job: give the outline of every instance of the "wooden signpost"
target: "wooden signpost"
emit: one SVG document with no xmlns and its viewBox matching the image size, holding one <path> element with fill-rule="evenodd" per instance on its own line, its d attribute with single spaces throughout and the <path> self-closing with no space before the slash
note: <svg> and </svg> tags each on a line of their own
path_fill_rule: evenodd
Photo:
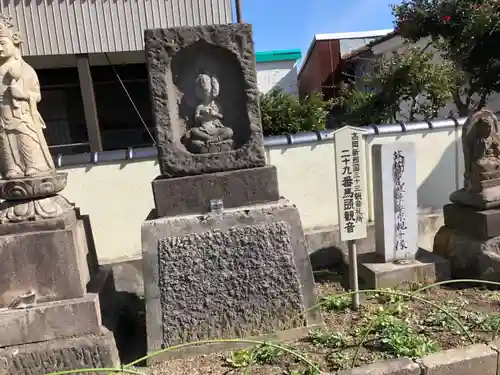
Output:
<svg viewBox="0 0 500 375">
<path fill-rule="evenodd" d="M 356 127 L 346 126 L 334 132 L 335 157 L 340 238 L 348 243 L 350 286 L 351 291 L 359 291 L 356 246 L 356 240 L 367 237 L 367 192 L 364 130 Z M 359 294 L 355 293 L 352 298 L 352 307 L 355 309 L 359 308 Z"/>
</svg>

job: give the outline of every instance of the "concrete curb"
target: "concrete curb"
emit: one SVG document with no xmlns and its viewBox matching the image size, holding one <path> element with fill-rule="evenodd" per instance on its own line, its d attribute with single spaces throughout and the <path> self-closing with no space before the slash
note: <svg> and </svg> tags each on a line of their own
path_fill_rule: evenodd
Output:
<svg viewBox="0 0 500 375">
<path fill-rule="evenodd" d="M 418 359 L 413 360 L 405 358 L 396 359 L 388 361 L 382 361 L 348 370 L 344 370 L 337 373 L 339 375 L 452 375 L 497 375 L 497 370 L 500 375 L 500 339 L 487 344 L 476 344 L 454 349 L 446 350 L 431 354 Z"/>
</svg>

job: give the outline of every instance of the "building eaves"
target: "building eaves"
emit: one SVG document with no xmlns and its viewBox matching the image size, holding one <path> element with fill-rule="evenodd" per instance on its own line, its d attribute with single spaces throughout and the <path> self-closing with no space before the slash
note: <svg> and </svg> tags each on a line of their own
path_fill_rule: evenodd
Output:
<svg viewBox="0 0 500 375">
<path fill-rule="evenodd" d="M 316 41 L 331 40 L 355 39 L 362 38 L 370 38 L 379 36 L 383 38 L 389 34 L 394 33 L 394 29 L 384 29 L 380 30 L 376 30 L 357 32 L 330 33 L 322 34 L 315 34 L 313 39 L 311 42 L 299 68 L 298 77 L 301 75 L 303 68 L 306 64 L 315 45 Z"/>
</svg>

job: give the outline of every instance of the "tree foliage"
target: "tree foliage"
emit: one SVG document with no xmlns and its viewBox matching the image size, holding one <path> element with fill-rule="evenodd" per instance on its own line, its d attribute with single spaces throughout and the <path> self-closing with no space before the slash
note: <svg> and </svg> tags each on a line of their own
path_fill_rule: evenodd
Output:
<svg viewBox="0 0 500 375">
<path fill-rule="evenodd" d="M 278 88 L 265 94 L 261 94 L 260 101 L 261 116 L 263 131 L 265 135 L 279 135 L 320 130 L 326 129 L 326 122 L 330 106 L 329 102 L 322 100 L 321 94 L 312 94 L 300 101 L 295 95 L 284 92 Z"/>
<path fill-rule="evenodd" d="M 496 0 L 404 0 L 401 4 L 393 7 L 396 28 L 402 36 L 413 42 L 428 37 L 439 45 L 444 57 L 454 64 L 458 70 L 464 73 L 455 88 L 453 95 L 455 103 L 461 115 L 467 115 L 471 110 L 475 110 L 485 106 L 488 95 L 500 91 L 500 1 Z"/>
<path fill-rule="evenodd" d="M 410 47 L 401 53 L 395 53 L 391 56 L 382 58 L 377 71 L 369 75 L 363 80 L 364 85 L 369 88 L 369 93 L 353 89 L 342 90 L 340 95 L 335 100 L 335 107 L 340 107 L 343 114 L 340 119 L 340 125 L 346 124 L 361 125 L 399 121 L 399 120 L 412 121 L 419 119 L 436 117 L 440 109 L 445 106 L 451 98 L 452 92 L 456 84 L 456 70 L 452 63 L 447 61 L 439 62 L 433 61 L 434 54 L 418 47 Z"/>
</svg>

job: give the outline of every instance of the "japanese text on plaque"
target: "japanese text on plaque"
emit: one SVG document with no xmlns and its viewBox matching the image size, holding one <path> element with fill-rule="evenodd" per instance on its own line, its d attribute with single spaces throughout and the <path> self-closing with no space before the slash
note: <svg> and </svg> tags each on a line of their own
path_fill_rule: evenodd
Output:
<svg viewBox="0 0 500 375">
<path fill-rule="evenodd" d="M 362 192 L 360 170 L 360 134 L 353 132 L 351 136 L 351 150 L 346 149 L 341 151 L 341 164 L 342 168 L 341 173 L 342 178 L 341 183 L 343 190 L 341 193 L 343 198 L 343 215 L 345 223 L 344 229 L 348 233 L 353 233 L 355 229 L 356 224 L 360 223 L 363 224 L 363 211 Z"/>
</svg>

